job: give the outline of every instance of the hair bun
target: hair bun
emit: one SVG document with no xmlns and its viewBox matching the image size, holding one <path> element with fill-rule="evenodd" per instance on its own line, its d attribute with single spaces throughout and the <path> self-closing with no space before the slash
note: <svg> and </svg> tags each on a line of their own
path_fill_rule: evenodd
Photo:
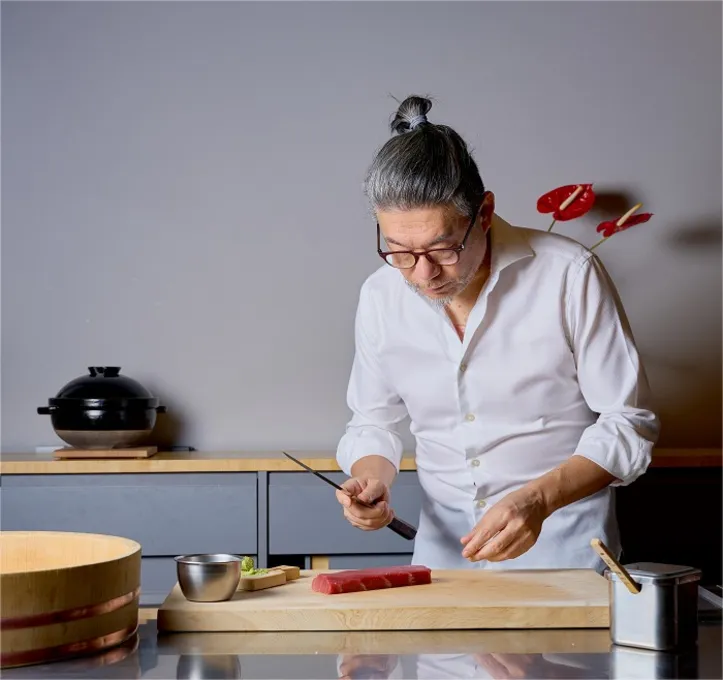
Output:
<svg viewBox="0 0 723 680">
<path fill-rule="evenodd" d="M 428 98 L 417 96 L 409 96 L 400 105 L 391 123 L 391 129 L 393 133 L 402 134 L 409 132 L 417 128 L 418 126 L 429 122 L 426 115 L 432 107 L 432 101 Z"/>
</svg>

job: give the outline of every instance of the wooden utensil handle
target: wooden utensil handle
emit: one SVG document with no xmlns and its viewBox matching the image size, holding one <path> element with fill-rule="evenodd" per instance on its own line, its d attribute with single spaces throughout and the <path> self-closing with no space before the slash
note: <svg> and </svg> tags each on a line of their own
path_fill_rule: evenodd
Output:
<svg viewBox="0 0 723 680">
<path fill-rule="evenodd" d="M 625 569 L 612 554 L 604 543 L 598 538 L 591 539 L 591 545 L 611 570 L 620 577 L 621 580 L 626 586 L 631 593 L 636 594 L 640 592 L 641 586 L 633 580 Z"/>
<path fill-rule="evenodd" d="M 412 540 L 416 537 L 417 529 L 413 526 L 398 518 L 394 518 L 386 527 L 390 529 L 407 540 Z M 374 507 L 381 499 L 377 499 L 370 503 L 362 501 L 355 497 L 350 496 L 354 501 L 366 507 Z"/>
</svg>

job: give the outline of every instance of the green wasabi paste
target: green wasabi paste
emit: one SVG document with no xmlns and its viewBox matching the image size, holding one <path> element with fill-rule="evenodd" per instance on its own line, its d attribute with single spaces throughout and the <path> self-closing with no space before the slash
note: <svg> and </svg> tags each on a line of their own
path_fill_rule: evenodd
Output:
<svg viewBox="0 0 723 680">
<path fill-rule="evenodd" d="M 258 575 L 262 574 L 267 573 L 268 569 L 258 569 L 254 568 L 254 561 L 252 557 L 246 556 L 241 559 L 241 570 L 243 574 L 247 576 L 252 575 Z"/>
</svg>

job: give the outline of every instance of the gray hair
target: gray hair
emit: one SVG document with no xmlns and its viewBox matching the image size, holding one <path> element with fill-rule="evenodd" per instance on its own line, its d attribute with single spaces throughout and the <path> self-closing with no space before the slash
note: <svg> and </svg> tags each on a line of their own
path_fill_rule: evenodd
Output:
<svg viewBox="0 0 723 680">
<path fill-rule="evenodd" d="M 479 208 L 485 189 L 477 167 L 463 139 L 449 126 L 429 123 L 426 116 L 432 105 L 431 99 L 411 95 L 401 103 L 391 122 L 391 131 L 397 135 L 386 142 L 377 153 L 368 171 L 364 186 L 365 192 L 374 210 L 395 209 L 403 210 L 428 206 L 451 204 L 463 215 L 472 218 Z"/>
</svg>

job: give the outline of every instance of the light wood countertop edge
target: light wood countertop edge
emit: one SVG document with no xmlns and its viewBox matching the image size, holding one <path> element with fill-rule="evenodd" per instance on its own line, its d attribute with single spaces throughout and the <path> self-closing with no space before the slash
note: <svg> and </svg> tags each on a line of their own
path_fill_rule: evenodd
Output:
<svg viewBox="0 0 723 680">
<path fill-rule="evenodd" d="M 244 472 L 300 472 L 304 470 L 284 457 L 280 451 L 250 452 L 160 452 L 149 459 L 104 459 L 54 460 L 52 454 L 0 454 L 0 475 L 37 474 L 90 474 Z M 723 452 L 720 448 L 668 449 L 663 448 L 654 450 L 651 468 L 723 468 Z M 340 471 L 333 451 L 296 451 L 289 449 L 289 453 L 314 469 L 324 472 Z M 401 470 L 410 471 L 417 469 L 412 454 L 406 454 L 402 461 Z"/>
</svg>

